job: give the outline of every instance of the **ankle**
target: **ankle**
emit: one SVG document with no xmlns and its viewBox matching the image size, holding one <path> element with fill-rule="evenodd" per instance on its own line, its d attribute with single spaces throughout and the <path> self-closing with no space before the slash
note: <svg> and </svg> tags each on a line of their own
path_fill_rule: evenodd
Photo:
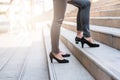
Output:
<svg viewBox="0 0 120 80">
<path fill-rule="evenodd" d="M 75 37 L 82 38 L 84 36 L 78 35 Z"/>
<path fill-rule="evenodd" d="M 83 36 L 83 31 L 77 31 L 77 37 L 82 38 Z"/>
</svg>

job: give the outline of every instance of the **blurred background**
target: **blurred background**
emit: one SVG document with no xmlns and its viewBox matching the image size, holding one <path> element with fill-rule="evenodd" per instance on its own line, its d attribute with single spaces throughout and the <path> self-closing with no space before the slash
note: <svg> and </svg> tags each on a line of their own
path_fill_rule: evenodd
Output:
<svg viewBox="0 0 120 80">
<path fill-rule="evenodd" d="M 44 21 L 44 17 L 42 17 L 43 15 L 44 14 L 48 12 L 52 9 L 52 0 L 0 0 L 0 30 L 1 34 L 3 32 L 14 32 L 25 31 L 25 32 L 33 29 L 36 25 L 37 24 L 41 22 L 39 21 Z"/>
<path fill-rule="evenodd" d="M 26 31 L 24 32 L 32 30 L 37 26 L 41 26 L 38 24 L 42 23 L 40 22 L 49 21 L 47 20 L 52 21 L 53 11 L 53 9 L 52 0 L 0 0 L 0 31 L 1 33 L 6 32 L 13 32 Z M 74 10 L 74 7 L 71 5 L 67 6 L 69 7 L 67 11 L 70 12 L 68 11 Z M 93 2 L 95 1 L 99 1 L 97 0 L 93 0 Z"/>
</svg>

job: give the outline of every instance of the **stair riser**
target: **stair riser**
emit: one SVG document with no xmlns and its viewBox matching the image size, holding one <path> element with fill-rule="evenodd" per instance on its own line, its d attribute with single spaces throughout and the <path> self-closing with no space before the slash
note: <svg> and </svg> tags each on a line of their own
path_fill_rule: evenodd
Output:
<svg viewBox="0 0 120 80">
<path fill-rule="evenodd" d="M 112 10 L 116 9 L 116 10 L 120 9 L 120 2 L 116 2 L 116 3 L 117 4 L 113 3 L 110 5 L 98 6 L 100 7 L 91 6 L 91 12 L 100 11 L 105 11 Z M 66 16 L 70 16 L 75 17 L 77 14 L 78 9 L 76 9 L 74 10 L 69 13 L 68 12 Z M 115 12 L 116 12 L 116 11 L 115 10 Z M 117 10 L 117 12 L 118 12 L 118 11 Z M 109 15 L 109 12 L 108 13 Z M 113 13 L 114 15 L 114 12 Z M 104 14 L 104 13 L 103 12 L 103 14 Z M 116 14 L 115 13 L 115 15 L 116 15 Z"/>
<path fill-rule="evenodd" d="M 91 30 L 91 34 L 94 39 L 100 42 L 112 47 L 117 49 L 120 50 L 120 44 L 119 46 L 120 38 L 120 37 L 109 34 L 95 31 Z M 65 24 L 64 23 L 62 27 L 64 27 L 65 28 L 73 31 L 76 32 L 76 27 L 69 25 Z"/>
<path fill-rule="evenodd" d="M 120 37 L 113 36 L 109 34 L 102 33 L 94 31 L 91 31 L 91 34 L 94 39 L 100 42 L 112 47 L 117 49 L 120 50 L 120 44 L 119 46 L 120 38 Z"/>
<path fill-rule="evenodd" d="M 93 75 L 96 80 L 114 80 L 113 77 L 108 74 L 100 68 L 98 67 L 100 66 L 98 66 L 90 59 L 81 51 L 77 48 L 65 38 L 66 37 L 61 36 L 61 39 L 63 42 L 74 55 L 80 62 L 81 63 L 82 63 L 87 70 Z"/>
<path fill-rule="evenodd" d="M 92 7 L 94 7 L 104 5 L 109 5 L 114 3 L 118 3 L 120 1 L 118 0 L 105 0 L 107 1 L 103 0 L 99 0 L 101 1 L 92 2 Z"/>
<path fill-rule="evenodd" d="M 111 27 L 120 28 L 120 19 L 97 19 L 91 18 L 90 20 L 90 24 L 102 26 L 107 26 Z"/>
<path fill-rule="evenodd" d="M 91 11 L 95 11 L 104 10 L 111 10 L 116 9 L 120 9 L 120 2 L 119 4 L 106 6 L 95 7 L 91 7 Z"/>
<path fill-rule="evenodd" d="M 95 25 L 103 26 L 107 26 L 115 28 L 120 28 L 120 19 L 101 19 L 91 18 L 90 20 L 90 24 Z M 65 18 L 65 21 L 74 22 L 76 22 L 76 17 L 71 17 L 73 18 Z"/>
<path fill-rule="evenodd" d="M 90 12 L 90 16 L 93 17 L 107 17 L 105 16 L 112 17 L 116 17 L 120 16 L 120 9 L 117 10 L 109 11 L 110 10 L 106 11 L 107 10 L 103 11 L 95 11 L 95 10 Z M 77 8 L 76 10 L 70 13 L 68 13 L 67 12 L 66 17 L 76 17 L 77 15 Z"/>
<path fill-rule="evenodd" d="M 68 18 L 70 17 L 65 17 L 64 21 L 75 22 L 76 22 L 76 17 Z"/>
<path fill-rule="evenodd" d="M 95 12 L 95 11 L 90 13 L 90 16 L 93 17 L 107 17 L 105 16 L 114 17 L 120 16 L 120 10 L 114 10 L 112 11 L 99 11 Z"/>
<path fill-rule="evenodd" d="M 64 16 L 68 17 L 66 16 L 71 17 L 71 16 L 76 17 L 77 15 L 78 9 L 76 7 L 76 9 L 70 12 L 71 13 L 65 13 L 67 14 Z"/>
</svg>

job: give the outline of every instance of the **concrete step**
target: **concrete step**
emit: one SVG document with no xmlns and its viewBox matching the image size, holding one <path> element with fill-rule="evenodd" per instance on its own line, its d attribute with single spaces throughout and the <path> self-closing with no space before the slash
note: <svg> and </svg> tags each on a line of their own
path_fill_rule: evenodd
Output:
<svg viewBox="0 0 120 80">
<path fill-rule="evenodd" d="M 42 27 L 40 28 L 34 32 L 33 32 L 29 35 L 31 36 L 30 39 L 32 42 L 32 44 L 31 44 L 29 49 L 27 53 L 28 54 L 26 58 L 26 62 L 21 71 L 21 75 L 19 76 L 19 80 L 50 80 L 49 77 L 48 71 L 48 67 L 47 63 L 46 54 L 44 46 L 43 38 L 42 33 Z"/>
<path fill-rule="evenodd" d="M 108 15 L 110 14 L 110 15 L 113 15 L 114 16 L 114 15 L 119 15 L 119 11 L 120 11 L 120 1 L 119 0 L 112 0 L 112 1 L 103 1 L 103 2 L 107 2 L 107 3 L 102 4 L 102 1 L 99 2 L 99 1 L 98 2 L 100 3 L 98 3 L 97 2 L 95 3 L 96 4 L 96 6 L 91 6 L 91 13 L 100 12 L 102 11 L 102 14 L 107 14 L 105 11 L 108 11 Z M 66 14 L 66 16 L 72 16 L 72 17 L 75 17 L 77 15 L 77 11 L 79 10 L 77 8 Z M 101 13 L 97 13 L 97 14 L 101 14 Z M 98 5 L 100 4 L 100 6 L 97 6 Z M 114 10 L 115 12 L 111 11 Z M 111 4 L 108 4 L 108 3 L 111 3 Z M 92 3 L 92 5 L 94 4 Z M 101 5 L 103 5 L 102 7 Z M 116 11 L 115 10 L 116 10 Z M 110 13 L 111 13 L 111 14 Z"/>
<path fill-rule="evenodd" d="M 73 17 L 69 16 L 71 17 L 66 17 L 65 16 L 64 21 L 75 22 L 76 22 L 76 17 Z"/>
<path fill-rule="evenodd" d="M 47 55 L 48 63 L 49 68 L 50 80 L 95 80 L 87 70 L 83 67 L 81 63 L 79 63 L 79 62 L 73 55 L 65 46 L 60 40 L 60 48 L 63 52 L 66 51 L 64 52 L 69 53 L 72 55 L 68 58 L 67 58 L 70 62 L 66 64 L 63 64 L 57 63 L 55 60 L 52 64 L 50 61 L 49 54 L 51 50 L 51 47 L 50 34 L 49 28 L 44 26 L 44 31 L 43 29 L 45 45 Z"/>
<path fill-rule="evenodd" d="M 6 54 L 6 56 L 3 62 L 7 60 L 7 62 L 5 63 L 3 68 L 1 69 L 0 74 L 0 79 L 3 80 L 8 80 L 8 77 L 12 78 L 11 79 L 11 80 L 15 80 L 19 79 L 22 74 L 21 75 L 21 71 L 24 71 L 22 70 L 24 65 L 25 65 L 26 61 L 27 53 L 26 55 L 27 52 L 30 48 L 29 47 L 25 48 L 20 48 L 16 47 L 18 48 L 8 48 L 10 49 L 7 53 L 9 54 Z M 9 55 L 11 52 L 12 51 L 13 51 L 11 56 L 9 58 Z M 20 43 L 22 44 L 26 44 L 26 42 L 24 43 Z M 17 76 L 14 76 L 15 75 Z"/>
<path fill-rule="evenodd" d="M 107 17 L 105 16 L 110 17 L 119 17 L 120 15 L 120 7 L 119 9 L 115 9 L 105 10 L 94 10 L 92 11 L 91 9 L 90 16 L 93 17 Z M 77 15 L 78 9 L 77 8 L 72 11 L 68 13 L 66 13 L 66 17 L 76 17 Z"/>
<path fill-rule="evenodd" d="M 102 26 L 90 25 L 91 34 L 94 39 L 100 42 L 112 47 L 120 50 L 120 44 L 119 46 L 120 38 L 120 29 L 117 28 L 113 28 Z M 64 22 L 63 27 L 65 28 L 73 31 L 76 32 L 76 23 L 72 22 Z"/>
<path fill-rule="evenodd" d="M 112 17 L 119 17 L 120 15 L 120 9 L 115 9 L 111 10 L 106 10 L 96 11 L 92 11 L 90 14 L 91 17 L 107 17 L 105 16 Z"/>
<path fill-rule="evenodd" d="M 65 16 L 68 17 L 74 16 L 75 18 L 77 15 L 78 9 L 76 7 L 75 9 L 68 13 L 67 12 Z"/>
<path fill-rule="evenodd" d="M 90 6 L 95 7 L 103 5 L 107 5 L 115 3 L 118 3 L 120 1 L 118 0 L 105 0 L 107 1 L 103 0 L 98 1 L 100 0 L 95 0 L 97 1 L 92 1 L 92 5 Z"/>
<path fill-rule="evenodd" d="M 91 11 L 94 11 L 105 10 L 118 9 L 120 9 L 120 1 L 113 3 L 107 5 L 107 4 L 102 6 L 92 7 L 91 6 Z"/>
<path fill-rule="evenodd" d="M 91 17 L 90 20 L 90 24 L 102 26 L 106 26 L 113 27 L 120 28 L 120 17 Z"/>
<path fill-rule="evenodd" d="M 107 26 L 115 28 L 120 28 L 120 17 L 90 17 L 90 24 L 95 25 L 103 26 Z M 76 22 L 76 17 L 65 17 L 64 21 L 65 19 L 65 21 Z"/>
<path fill-rule="evenodd" d="M 83 48 L 82 49 L 80 44 L 77 44 L 76 46 L 74 38 L 76 37 L 76 33 L 72 31 L 65 29 L 62 28 L 61 33 L 61 39 L 67 47 L 76 57 L 84 66 L 95 78 L 95 80 L 120 80 L 120 68 L 119 70 L 120 64 L 119 65 L 120 57 L 120 51 L 110 47 L 100 43 L 99 42 L 100 46 L 99 48 L 89 48 L 87 45 Z"/>
<path fill-rule="evenodd" d="M 66 13 L 69 13 L 75 10 L 77 7 L 73 6 L 75 5 L 67 4 Z M 67 15 L 66 14 L 66 16 L 67 16 Z"/>
<path fill-rule="evenodd" d="M 22 44 L 22 46 L 26 44 L 27 43 L 29 42 L 26 40 L 26 34 L 24 34 L 24 36 L 23 34 L 21 38 L 21 35 L 16 36 L 18 37 L 12 35 L 11 37 L 11 35 L 7 35 L 4 39 L 6 40 L 2 41 L 4 40 L 0 40 L 0 44 L 1 42 L 2 44 L 1 48 L 4 48 L 5 51 L 0 55 L 0 80 L 6 80 L 10 78 L 10 76 L 12 80 L 16 79 L 15 78 L 14 74 L 15 75 L 19 75 L 16 73 L 19 72 L 19 66 L 20 68 L 19 63 L 21 63 L 21 61 L 17 61 L 20 59 L 22 59 L 20 55 L 21 55 L 25 54 L 23 53 L 27 51 L 25 50 L 27 49 L 21 50 L 21 48 L 18 49 L 18 46 L 19 48 Z M 17 59 L 17 60 L 13 60 L 13 58 L 16 59 Z M 7 38 L 8 41 L 6 41 Z M 4 43 L 8 42 L 7 43 L 7 44 Z M 18 55 L 17 57 L 15 56 Z M 16 61 L 16 64 L 14 64 L 15 63 Z M 19 55 L 18 53 L 19 51 Z M 10 65 L 11 63 L 11 67 Z M 14 65 L 13 67 L 13 63 Z"/>
<path fill-rule="evenodd" d="M 0 43 L 2 46 L 0 45 L 0 49 L 2 48 L 6 49 L 6 52 L 2 53 L 4 54 L 4 56 L 0 55 L 0 80 L 49 80 L 48 69 L 47 64 L 45 51 L 42 34 L 41 28 L 39 31 L 32 32 L 28 33 L 21 33 L 23 34 L 19 36 L 18 34 L 11 34 L 12 36 L 12 38 L 7 35 L 6 36 L 6 37 L 1 37 L 0 35 Z M 13 41 L 11 44 L 10 41 Z M 2 39 L 4 38 L 4 42 Z M 16 38 L 17 36 L 17 40 Z M 14 39 L 15 37 L 15 41 Z"/>
</svg>

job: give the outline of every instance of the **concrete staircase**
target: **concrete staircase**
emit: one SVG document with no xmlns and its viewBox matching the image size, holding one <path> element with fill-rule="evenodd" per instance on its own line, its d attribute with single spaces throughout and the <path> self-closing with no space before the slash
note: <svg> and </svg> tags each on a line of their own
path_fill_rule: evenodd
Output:
<svg viewBox="0 0 120 80">
<path fill-rule="evenodd" d="M 83 47 L 82 49 L 80 44 L 76 45 L 74 39 L 74 38 L 76 35 L 77 34 L 73 31 L 68 29 L 62 28 L 61 32 L 61 36 L 60 47 L 61 50 L 71 54 L 71 57 L 67 58 L 71 62 L 67 64 L 60 64 L 55 62 L 53 63 L 50 62 L 49 54 L 51 50 L 50 32 L 49 30 L 50 30 L 49 28 L 44 26 L 43 33 L 45 49 L 46 49 L 47 57 L 49 71 L 50 80 L 68 80 L 120 80 L 120 72 L 119 68 L 120 66 L 119 62 L 120 58 L 120 51 L 114 48 L 112 48 L 104 44 L 97 42 L 101 45 L 100 46 L 99 48 L 89 48 L 86 44 L 84 48 Z"/>
<path fill-rule="evenodd" d="M 119 69 L 120 65 L 119 60 L 120 62 L 120 47 L 119 43 L 120 39 L 119 18 L 119 8 L 120 8 L 118 4 L 120 3 L 119 0 L 111 0 L 107 1 L 101 0 L 102 1 L 95 2 L 92 4 L 91 13 L 91 27 L 90 25 L 92 35 L 96 42 L 100 44 L 100 47 L 98 48 L 89 48 L 86 44 L 84 48 L 81 47 L 81 44 L 75 44 L 75 40 L 74 39 L 76 35 L 76 20 L 77 8 L 74 7 L 70 5 L 68 7 L 65 20 L 62 26 L 60 39 L 60 49 L 65 52 L 71 54 L 71 57 L 67 58 L 70 62 L 71 63 L 65 64 L 60 64 L 54 61 L 54 63 L 51 63 L 50 61 L 49 54 L 51 50 L 50 28 L 48 25 L 44 25 L 43 32 L 42 31 L 44 44 L 45 50 L 47 55 L 46 55 L 48 66 L 48 71 L 49 79 L 52 80 L 120 80 L 120 71 Z M 104 8 L 100 8 L 100 10 L 98 10 L 101 5 L 105 5 Z M 92 20 L 95 22 L 94 24 L 92 21 Z M 118 6 L 117 7 L 117 8 L 114 7 Z M 112 23 L 111 25 L 109 24 Z"/>
<path fill-rule="evenodd" d="M 46 50 L 47 56 L 48 58 L 49 72 L 51 75 L 51 80 L 89 80 L 93 79 L 98 80 L 120 80 L 120 71 L 119 69 L 120 65 L 119 60 L 120 62 L 120 43 L 119 45 L 120 39 L 120 28 L 119 30 L 120 24 L 119 25 L 120 19 L 120 10 L 119 12 L 120 6 L 120 1 L 118 0 L 101 0 L 92 3 L 91 14 L 91 24 L 90 28 L 91 30 L 92 36 L 96 41 L 96 42 L 100 44 L 100 47 L 98 48 L 89 48 L 86 44 L 84 48 L 81 47 L 81 44 L 75 44 L 75 40 L 74 39 L 76 36 L 76 18 L 77 8 L 73 8 L 75 9 L 71 11 L 67 11 L 65 20 L 62 26 L 60 46 L 63 50 L 71 54 L 72 55 L 72 58 L 68 58 L 70 61 L 70 63 L 68 64 L 62 64 L 62 66 L 59 66 L 61 65 L 55 63 L 51 64 L 49 58 L 50 46 L 50 42 L 48 38 L 51 35 L 45 33 L 49 32 L 49 28 L 47 28 L 44 30 L 43 31 Z M 82 75 L 79 73 L 79 69 L 83 71 L 86 69 L 89 73 L 89 74 L 84 73 L 83 79 L 79 77 Z M 78 65 L 82 65 L 84 69 L 80 68 L 74 73 L 75 70 L 73 69 L 79 67 Z M 74 60 L 75 61 L 77 60 L 71 59 L 74 57 L 81 63 L 74 64 Z M 70 68 L 73 72 L 69 72 Z M 66 50 L 66 46 L 67 47 L 69 51 Z M 88 77 L 89 78 L 84 78 L 84 76 Z M 75 65 L 74 68 L 71 66 Z M 101 5 L 105 5 L 103 6 L 101 8 Z M 61 45 L 63 45 L 64 42 L 64 47 L 62 46 Z M 68 71 L 68 74 L 66 70 L 66 68 Z M 75 75 L 71 77 L 70 75 Z"/>
<path fill-rule="evenodd" d="M 66 64 L 61 64 L 54 61 L 52 64 L 50 61 L 49 54 L 51 50 L 51 46 L 50 35 L 50 30 L 47 26 L 45 27 L 44 25 L 43 33 L 44 39 L 44 43 L 46 51 L 47 56 L 48 66 L 49 72 L 48 70 L 49 74 L 50 80 L 95 80 L 91 74 L 86 70 L 84 66 L 80 63 L 79 62 L 70 51 L 63 43 L 63 42 L 60 41 L 60 48 L 61 50 L 66 52 L 67 53 L 71 54 L 71 57 L 70 57 L 66 59 L 70 60 L 70 63 Z"/>
<path fill-rule="evenodd" d="M 120 22 L 119 24 L 120 20 L 120 1 L 118 0 L 110 0 L 110 1 L 96 2 L 93 3 L 91 10 L 91 24 L 103 26 L 107 26 L 115 28 L 120 28 Z M 98 5 L 95 5 L 96 4 Z"/>
<path fill-rule="evenodd" d="M 119 58 L 117 57 L 120 57 L 120 51 L 115 49 L 116 48 L 112 48 L 104 44 L 100 43 L 99 42 L 100 46 L 99 48 L 89 48 L 87 45 L 83 48 L 81 48 L 81 44 L 76 45 L 73 37 L 77 36 L 76 35 L 76 33 L 74 32 L 63 28 L 61 34 L 61 39 L 67 47 L 80 62 L 91 74 L 95 79 L 96 80 L 120 80 L 119 75 L 120 77 L 119 69 L 117 67 L 119 66 L 120 68 L 119 62 Z"/>
<path fill-rule="evenodd" d="M 42 29 L 39 29 L 39 31 L 32 32 L 26 33 L 20 32 L 22 33 L 7 33 L 0 35 L 0 80 L 51 80 L 49 79 L 48 70 L 46 56 L 43 40 L 42 33 Z"/>
<path fill-rule="evenodd" d="M 106 26 L 118 28 L 120 27 L 120 22 L 119 24 L 120 20 L 120 1 L 118 0 L 110 0 L 108 1 L 102 1 L 104 2 L 100 1 L 92 2 L 91 9 L 91 22 L 90 23 L 95 25 Z M 68 16 L 72 16 L 73 18 L 78 14 L 74 13 L 77 12 L 77 9 L 75 9 L 75 10 L 68 15 Z M 74 18 L 73 20 L 75 20 Z"/>
<path fill-rule="evenodd" d="M 51 50 L 50 28 L 44 23 L 39 26 L 40 30 L 36 28 L 36 31 L 28 35 L 28 33 L 25 34 L 23 33 L 18 36 L 17 34 L 5 36 L 5 37 L 1 35 L 0 38 L 0 58 L 0 80 L 120 80 L 120 49 L 120 30 L 119 26 L 120 18 L 120 1 L 118 0 L 100 0 L 92 3 L 91 14 L 91 24 L 90 28 L 91 30 L 92 36 L 100 46 L 99 48 L 91 48 L 86 45 L 83 49 L 80 44 L 75 44 L 75 40 L 74 39 L 76 36 L 76 20 L 77 10 L 78 9 L 73 6 L 69 5 L 67 10 L 66 17 L 61 29 L 60 44 L 60 49 L 66 53 L 68 53 L 72 55 L 68 58 L 67 58 L 70 62 L 71 63 L 65 64 L 60 64 L 56 62 L 52 63 L 50 61 L 49 54 Z M 100 5 L 105 5 L 103 6 Z"/>
<path fill-rule="evenodd" d="M 108 1 L 103 1 L 105 2 L 100 1 L 92 3 L 91 12 L 91 16 L 90 20 L 91 28 L 90 26 L 91 30 L 92 36 L 98 41 L 110 46 L 117 49 L 120 49 L 119 40 L 120 42 L 120 27 L 119 29 L 120 25 L 120 9 L 119 11 L 120 7 L 117 5 L 119 5 L 120 1 L 118 0 L 112 0 Z M 71 12 L 65 19 L 66 23 L 65 21 L 63 26 L 68 28 L 69 26 L 69 29 L 72 28 L 72 30 L 76 31 L 76 26 L 75 28 L 76 24 L 75 25 L 76 21 L 76 17 L 77 9 L 76 9 L 72 12 L 71 10 Z M 113 6 L 112 2 L 113 3 L 115 3 L 114 6 L 118 6 L 117 8 L 119 8 L 119 9 L 114 8 L 114 10 L 110 8 L 109 7 L 109 12 L 108 10 L 104 10 L 104 11 L 98 7 L 100 7 L 104 4 L 104 7 L 106 8 L 105 6 L 107 6 L 111 7 L 111 5 Z M 71 13 L 72 13 L 72 17 L 69 17 Z M 97 10 L 96 12 L 96 8 L 98 8 Z"/>
</svg>

